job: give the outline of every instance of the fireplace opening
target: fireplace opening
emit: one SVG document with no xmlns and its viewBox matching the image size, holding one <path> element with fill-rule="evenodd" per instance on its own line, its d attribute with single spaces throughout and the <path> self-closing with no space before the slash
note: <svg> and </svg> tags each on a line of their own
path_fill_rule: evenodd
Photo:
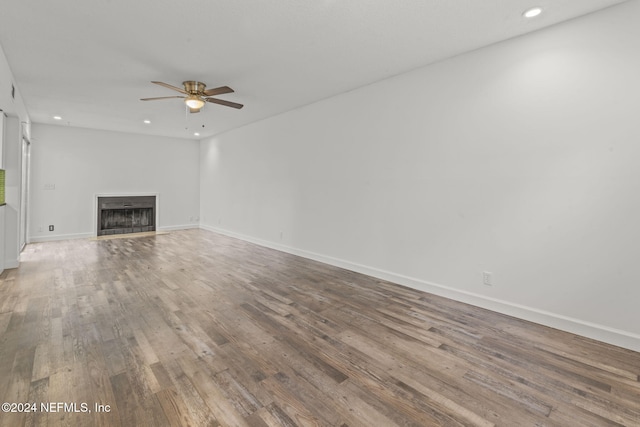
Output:
<svg viewBox="0 0 640 427">
<path fill-rule="evenodd" d="M 97 236 L 108 235 L 155 231 L 155 222 L 156 196 L 119 196 L 117 197 L 98 197 Z"/>
</svg>

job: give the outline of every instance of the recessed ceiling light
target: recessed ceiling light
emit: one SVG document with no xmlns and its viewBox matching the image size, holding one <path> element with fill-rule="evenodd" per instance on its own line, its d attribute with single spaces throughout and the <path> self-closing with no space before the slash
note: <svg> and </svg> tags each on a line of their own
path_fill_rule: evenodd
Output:
<svg viewBox="0 0 640 427">
<path fill-rule="evenodd" d="M 532 18 L 537 16 L 541 14 L 542 12 L 542 8 L 540 7 L 535 7 L 530 9 L 529 9 L 523 13 L 523 16 L 527 18 Z"/>
<path fill-rule="evenodd" d="M 145 125 L 146 124 L 150 124 L 152 122 L 149 120 L 144 120 Z"/>
<path fill-rule="evenodd" d="M 53 119 L 56 120 L 60 120 L 63 118 L 60 116 L 53 116 Z"/>
<path fill-rule="evenodd" d="M 195 131 L 194 136 L 200 136 L 200 133 L 196 132 Z"/>
</svg>

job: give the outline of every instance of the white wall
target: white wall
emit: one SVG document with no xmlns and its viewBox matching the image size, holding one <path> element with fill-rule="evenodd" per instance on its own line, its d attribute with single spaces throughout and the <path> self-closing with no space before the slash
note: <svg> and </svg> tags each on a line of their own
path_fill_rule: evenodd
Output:
<svg viewBox="0 0 640 427">
<path fill-rule="evenodd" d="M 235 130 L 201 142 L 201 226 L 514 315 L 634 349 L 640 350 L 640 262 L 640 166 L 640 54 L 640 2 L 632 1 L 589 16 L 464 55 Z M 482 284 L 482 271 L 492 271 L 495 284 L 491 288 Z"/>
<path fill-rule="evenodd" d="M 30 220 L 29 225 L 30 241 L 38 241 L 95 236 L 95 194 L 158 194 L 158 230 L 186 228 L 197 226 L 199 211 L 199 176 L 198 163 L 199 147 L 197 142 L 185 139 L 167 138 L 61 126 L 34 124 L 32 130 Z M 45 189 L 45 185 L 55 185 L 55 190 Z M 48 225 L 54 225 L 54 232 L 48 232 Z"/>
<path fill-rule="evenodd" d="M 18 266 L 19 260 L 19 221 L 21 209 L 20 202 L 22 184 L 21 169 L 22 171 L 21 144 L 23 135 L 29 137 L 30 127 L 30 120 L 20 93 L 19 89 L 14 82 L 12 73 L 1 46 L 0 47 L 0 108 L 7 117 L 4 124 L 4 135 L 0 135 L 3 143 L 3 167 L 6 171 L 5 180 L 5 196 L 6 206 L 0 208 L 4 211 L 0 218 L 0 226 L 3 230 L 0 234 L 0 243 L 3 247 L 0 265 L 0 272 L 5 268 L 14 268 Z"/>
<path fill-rule="evenodd" d="M 3 153 L 5 173 L 5 194 L 6 206 L 4 207 L 5 213 L 5 231 L 4 238 L 5 240 L 4 251 L 5 268 L 17 268 L 19 264 L 20 255 L 20 245 L 19 241 L 20 231 L 21 200 L 22 176 L 22 157 L 21 146 L 23 135 L 23 127 L 18 116 L 10 116 L 5 119 L 5 124 L 4 153 Z"/>
<path fill-rule="evenodd" d="M 0 48 L 0 108 L 9 116 L 19 117 L 20 121 L 26 124 L 30 122 L 29 117 L 18 86 L 15 84 L 11 70 L 1 45 Z M 15 89 L 15 98 L 11 98 L 12 90 L 12 84 Z M 25 132 L 28 137 L 29 134 L 29 126 L 25 126 Z"/>
</svg>

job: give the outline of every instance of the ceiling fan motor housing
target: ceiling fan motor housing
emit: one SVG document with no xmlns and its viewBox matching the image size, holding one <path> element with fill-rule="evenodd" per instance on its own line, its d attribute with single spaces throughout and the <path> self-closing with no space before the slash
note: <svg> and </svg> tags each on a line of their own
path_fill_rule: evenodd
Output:
<svg viewBox="0 0 640 427">
<path fill-rule="evenodd" d="M 207 86 L 204 83 L 195 81 L 184 81 L 183 84 L 185 91 L 189 93 L 190 94 L 202 94 Z"/>
</svg>

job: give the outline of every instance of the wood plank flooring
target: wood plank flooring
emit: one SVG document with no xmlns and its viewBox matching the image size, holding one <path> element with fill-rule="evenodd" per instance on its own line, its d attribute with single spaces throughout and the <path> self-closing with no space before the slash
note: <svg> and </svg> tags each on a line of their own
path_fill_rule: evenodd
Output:
<svg viewBox="0 0 640 427">
<path fill-rule="evenodd" d="M 640 354 L 265 248 L 203 230 L 186 230 L 163 235 L 107 240 L 82 240 L 29 244 L 19 269 L 5 271 L 0 278 L 0 402 L 37 404 L 36 412 L 0 412 L 0 426 L 393 426 L 640 426 Z"/>
</svg>

